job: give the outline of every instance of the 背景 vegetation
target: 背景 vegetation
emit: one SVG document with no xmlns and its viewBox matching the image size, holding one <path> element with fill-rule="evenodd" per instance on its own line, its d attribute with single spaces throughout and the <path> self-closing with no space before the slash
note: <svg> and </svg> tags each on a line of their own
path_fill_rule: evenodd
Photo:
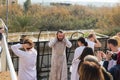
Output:
<svg viewBox="0 0 120 80">
<path fill-rule="evenodd" d="M 101 7 L 83 6 L 77 5 L 63 6 L 57 5 L 59 6 L 42 6 L 38 4 L 30 4 L 32 3 L 28 0 L 24 3 L 24 6 L 23 6 L 16 4 L 9 5 L 9 15 L 8 22 L 9 32 L 17 32 L 34 31 L 38 31 L 38 28 L 49 30 L 56 30 L 60 29 L 69 30 L 88 29 L 94 29 L 100 32 L 100 33 L 109 34 L 109 35 L 114 34 L 119 31 L 120 31 L 120 6 L 118 5 L 117 5 L 113 7 Z M 0 6 L 0 16 L 5 22 L 6 16 L 6 7 L 4 6 Z"/>
</svg>

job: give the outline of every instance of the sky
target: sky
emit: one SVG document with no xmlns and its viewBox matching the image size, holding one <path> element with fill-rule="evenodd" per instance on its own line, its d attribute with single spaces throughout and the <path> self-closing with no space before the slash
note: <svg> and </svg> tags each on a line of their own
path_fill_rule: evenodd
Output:
<svg viewBox="0 0 120 80">
<path fill-rule="evenodd" d="M 120 0 L 31 0 L 32 3 L 36 3 L 45 2 L 114 2 L 112 3 L 120 2 Z M 23 4 L 23 2 L 27 1 L 25 0 L 18 0 L 19 5 L 20 4 Z"/>
</svg>

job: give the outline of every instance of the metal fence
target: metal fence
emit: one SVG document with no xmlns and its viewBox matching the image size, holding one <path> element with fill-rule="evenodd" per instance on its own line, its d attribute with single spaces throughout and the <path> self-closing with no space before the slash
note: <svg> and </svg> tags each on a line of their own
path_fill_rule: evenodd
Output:
<svg viewBox="0 0 120 80">
<path fill-rule="evenodd" d="M 35 48 L 36 48 L 38 52 L 37 61 L 37 65 L 36 63 L 37 67 L 37 74 L 38 80 L 47 80 L 49 79 L 49 75 L 51 64 L 51 51 L 52 53 L 51 48 L 48 47 L 48 41 L 41 41 L 39 42 L 35 42 Z M 77 47 L 77 40 L 69 40 L 72 42 L 72 46 L 71 48 L 67 48 L 66 51 L 67 62 L 68 68 L 68 75 L 69 73 L 68 77 L 68 80 L 70 80 L 70 74 L 69 70 L 73 57 L 75 48 Z M 9 47 L 13 63 L 16 71 L 18 71 L 18 65 L 19 63 L 18 64 L 19 58 L 15 55 L 14 55 L 10 48 L 11 45 L 18 43 L 19 42 L 9 42 Z M 97 48 L 94 50 L 99 50 L 106 51 L 107 49 L 107 39 L 109 38 L 99 38 L 100 42 L 102 43 L 102 47 L 101 48 Z"/>
</svg>

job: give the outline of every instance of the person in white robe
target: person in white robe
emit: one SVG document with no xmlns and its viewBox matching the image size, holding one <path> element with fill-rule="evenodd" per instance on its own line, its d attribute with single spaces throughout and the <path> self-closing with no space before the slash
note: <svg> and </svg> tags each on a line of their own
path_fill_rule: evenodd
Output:
<svg viewBox="0 0 120 80">
<path fill-rule="evenodd" d="M 81 55 L 84 49 L 87 45 L 87 43 L 83 37 L 80 37 L 78 40 L 78 45 L 80 46 L 75 49 L 74 58 L 73 59 L 71 69 L 72 67 L 71 72 L 71 80 L 79 80 L 78 67 L 78 66 L 80 62 L 80 60 L 78 59 Z"/>
<path fill-rule="evenodd" d="M 101 44 L 99 40 L 97 39 L 95 34 L 91 33 L 91 35 L 90 33 L 86 39 L 85 39 L 88 44 L 88 47 L 91 47 L 93 50 L 94 52 L 94 48 L 97 47 L 101 47 Z"/>
<path fill-rule="evenodd" d="M 48 43 L 49 47 L 53 48 L 52 49 L 52 52 L 51 65 L 50 75 L 49 80 L 68 80 L 67 77 L 68 77 L 67 74 L 67 69 L 66 54 L 66 47 L 69 47 L 69 49 L 72 45 L 70 41 L 66 38 L 65 37 L 64 33 L 62 32 L 64 31 L 58 31 L 56 35 L 56 38 L 55 38 Z"/>
<path fill-rule="evenodd" d="M 15 55 L 16 54 L 19 58 L 19 67 L 18 76 L 18 80 L 37 80 L 36 71 L 36 64 L 37 52 L 34 48 L 34 44 L 31 40 L 27 39 L 26 39 L 23 44 L 18 44 L 20 43 L 11 46 L 11 48 Z"/>
</svg>

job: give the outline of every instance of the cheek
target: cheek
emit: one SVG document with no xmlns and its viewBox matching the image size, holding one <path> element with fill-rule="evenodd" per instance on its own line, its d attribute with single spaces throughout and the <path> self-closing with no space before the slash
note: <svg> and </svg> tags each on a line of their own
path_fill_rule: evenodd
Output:
<svg viewBox="0 0 120 80">
<path fill-rule="evenodd" d="M 78 42 L 78 45 L 81 46 L 81 42 Z"/>
<path fill-rule="evenodd" d="M 58 36 L 58 38 L 63 38 L 63 36 Z"/>
<path fill-rule="evenodd" d="M 112 46 L 108 45 L 107 44 L 107 48 L 110 48 Z"/>
</svg>

